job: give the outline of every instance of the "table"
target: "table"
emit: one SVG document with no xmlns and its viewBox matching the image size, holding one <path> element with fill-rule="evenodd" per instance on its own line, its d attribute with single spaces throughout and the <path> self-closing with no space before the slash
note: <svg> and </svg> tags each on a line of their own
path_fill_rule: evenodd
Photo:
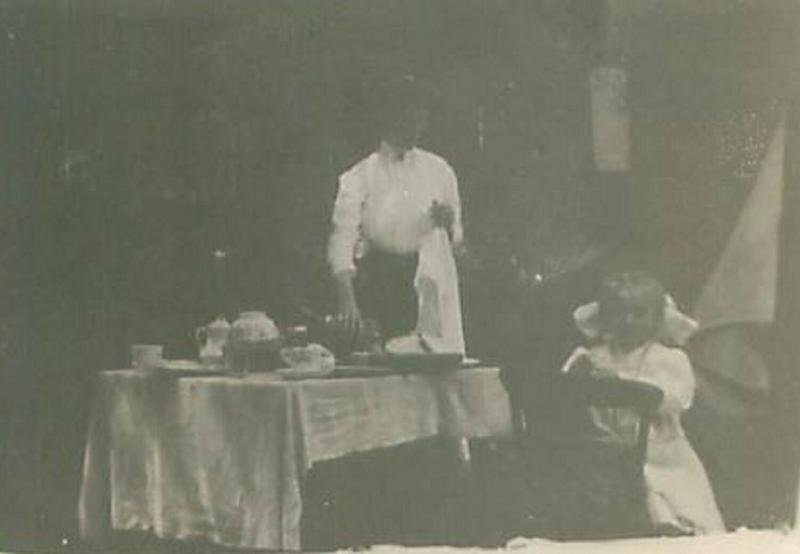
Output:
<svg viewBox="0 0 800 554">
<path fill-rule="evenodd" d="M 210 540 L 221 545 L 252 549 L 296 550 L 300 548 L 301 479 L 314 463 L 360 452 L 433 437 L 480 438 L 506 435 L 511 432 L 510 405 L 496 368 L 479 368 L 434 374 L 391 375 L 378 377 L 284 381 L 272 374 L 256 374 L 245 377 L 158 377 L 131 369 L 101 373 L 86 449 L 79 507 L 81 534 L 88 539 L 98 539 L 111 530 L 147 530 L 162 538 Z"/>
</svg>

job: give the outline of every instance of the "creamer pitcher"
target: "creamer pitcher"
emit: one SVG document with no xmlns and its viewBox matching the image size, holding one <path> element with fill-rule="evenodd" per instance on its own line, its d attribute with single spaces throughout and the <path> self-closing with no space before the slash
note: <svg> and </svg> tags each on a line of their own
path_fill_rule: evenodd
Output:
<svg viewBox="0 0 800 554">
<path fill-rule="evenodd" d="M 198 342 L 199 350 L 199 358 L 202 364 L 208 366 L 222 366 L 224 362 L 224 350 L 227 343 L 231 327 L 225 318 L 221 316 L 203 328 L 199 327 L 196 331 L 196 338 Z"/>
</svg>

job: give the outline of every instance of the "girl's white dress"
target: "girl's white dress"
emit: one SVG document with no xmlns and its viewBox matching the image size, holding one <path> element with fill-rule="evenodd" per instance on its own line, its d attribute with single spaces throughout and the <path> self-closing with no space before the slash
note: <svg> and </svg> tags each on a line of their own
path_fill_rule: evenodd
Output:
<svg viewBox="0 0 800 554">
<path fill-rule="evenodd" d="M 587 354 L 596 368 L 619 377 L 653 384 L 664 392 L 664 399 L 650 431 L 645 469 L 645 478 L 648 496 L 647 502 L 653 524 L 668 523 L 693 527 L 696 533 L 703 534 L 726 531 L 703 465 L 687 439 L 681 424 L 681 416 L 692 404 L 695 387 L 695 380 L 689 359 L 682 350 L 665 346 L 657 342 L 650 342 L 632 351 L 620 355 L 612 353 L 605 343 L 588 349 L 580 348 L 569 359 L 574 360 L 582 353 Z M 592 409 L 592 418 L 595 425 L 611 440 L 630 442 L 635 440 L 638 420 L 635 415 L 621 410 Z M 570 369 L 568 362 L 565 371 Z"/>
</svg>

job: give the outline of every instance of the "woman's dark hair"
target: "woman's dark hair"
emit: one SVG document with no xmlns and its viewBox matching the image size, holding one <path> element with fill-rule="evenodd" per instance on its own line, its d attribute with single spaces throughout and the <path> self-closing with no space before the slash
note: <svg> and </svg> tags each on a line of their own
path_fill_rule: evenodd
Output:
<svg viewBox="0 0 800 554">
<path fill-rule="evenodd" d="M 372 98 L 370 106 L 375 129 L 379 133 L 385 130 L 396 121 L 399 116 L 412 109 L 429 109 L 433 98 L 432 88 L 415 77 L 410 75 L 404 76 L 395 76 L 384 80 L 374 87 L 371 94 Z"/>
</svg>

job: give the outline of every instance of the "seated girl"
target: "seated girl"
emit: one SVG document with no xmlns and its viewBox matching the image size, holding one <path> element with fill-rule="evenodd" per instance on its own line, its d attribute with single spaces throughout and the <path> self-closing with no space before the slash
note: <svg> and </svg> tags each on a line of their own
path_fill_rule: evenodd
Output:
<svg viewBox="0 0 800 554">
<path fill-rule="evenodd" d="M 590 348 L 578 347 L 564 366 L 564 371 L 583 371 L 649 383 L 658 387 L 664 392 L 664 399 L 650 431 L 645 471 L 648 510 L 651 523 L 661 534 L 705 534 L 725 531 L 704 467 L 686 437 L 681 424 L 681 416 L 691 405 L 696 384 L 689 359 L 682 350 L 667 345 L 683 345 L 697 326 L 695 322 L 680 313 L 659 282 L 645 272 L 628 272 L 611 277 L 603 283 L 598 301 L 578 308 L 574 314 L 578 328 L 595 343 Z M 630 442 L 635 441 L 637 418 L 620 410 L 592 408 L 592 423 L 605 440 Z"/>
</svg>

